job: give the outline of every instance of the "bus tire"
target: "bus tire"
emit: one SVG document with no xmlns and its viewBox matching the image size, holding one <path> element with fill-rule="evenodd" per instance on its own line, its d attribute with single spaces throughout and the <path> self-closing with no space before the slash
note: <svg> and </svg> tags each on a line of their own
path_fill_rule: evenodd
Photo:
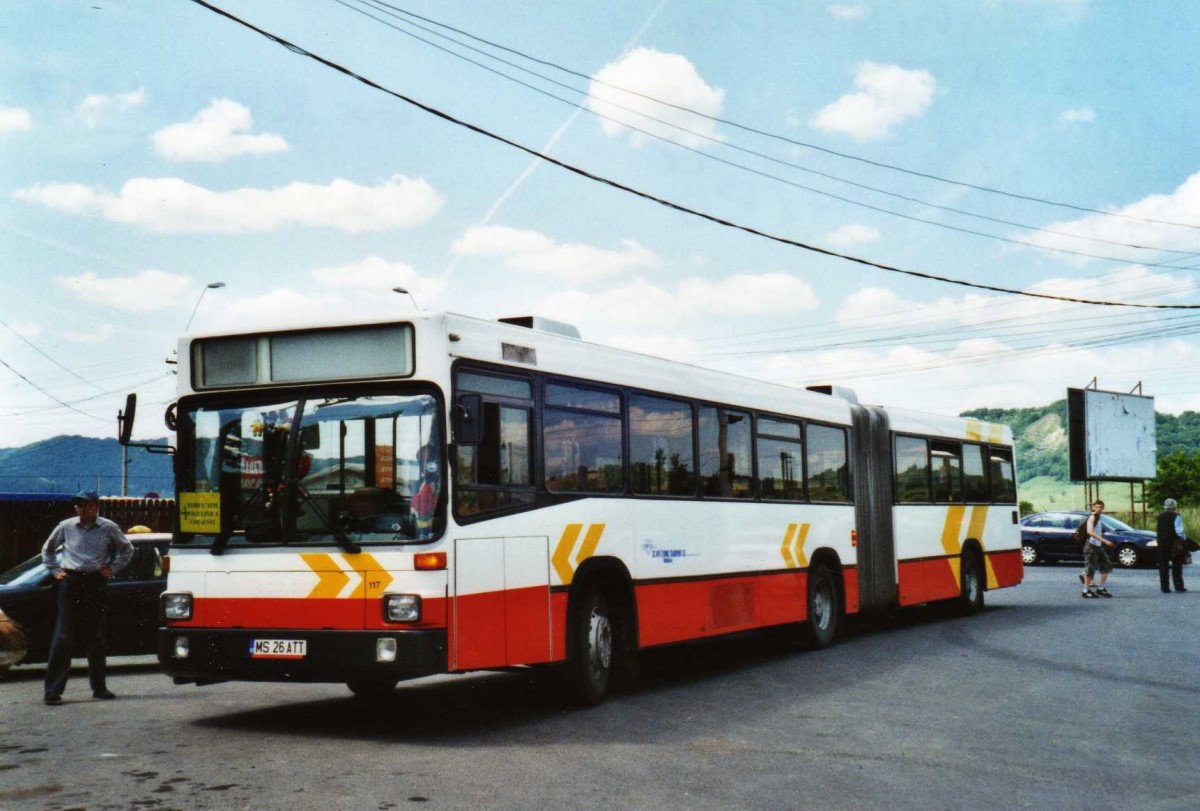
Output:
<svg viewBox="0 0 1200 811">
<path fill-rule="evenodd" d="M 567 668 L 567 684 L 571 700 L 575 703 L 585 706 L 596 706 L 603 702 L 607 695 L 613 672 L 614 654 L 614 629 L 608 601 L 602 591 L 595 586 L 587 586 L 582 594 L 573 618 L 573 642 Z"/>
<path fill-rule="evenodd" d="M 347 681 L 347 686 L 357 699 L 368 700 L 380 699 L 392 694 L 398 684 L 398 680 L 386 679 L 361 678 Z"/>
<path fill-rule="evenodd" d="M 832 569 L 823 563 L 818 563 L 809 568 L 807 580 L 806 617 L 801 626 L 801 640 L 805 647 L 812 649 L 819 649 L 831 645 L 837 635 L 840 615 L 840 605 L 838 579 Z"/>
<path fill-rule="evenodd" d="M 971 548 L 962 553 L 960 569 L 960 590 L 959 605 L 964 614 L 974 614 L 983 610 L 986 576 L 981 556 L 978 550 Z"/>
</svg>

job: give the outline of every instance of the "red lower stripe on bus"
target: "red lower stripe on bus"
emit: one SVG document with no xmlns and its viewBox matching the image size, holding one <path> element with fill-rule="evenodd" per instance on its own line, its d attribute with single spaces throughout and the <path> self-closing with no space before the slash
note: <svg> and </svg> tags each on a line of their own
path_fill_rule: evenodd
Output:
<svg viewBox="0 0 1200 811">
<path fill-rule="evenodd" d="M 989 566 L 994 574 L 996 582 L 994 586 L 990 583 L 988 587 L 1003 588 L 1017 585 L 1023 581 L 1023 564 L 1019 550 L 1012 550 L 1008 551 L 991 553 L 986 555 Z"/>
<path fill-rule="evenodd" d="M 899 576 L 899 605 L 906 606 L 953 598 L 961 593 L 959 558 L 942 557 L 911 561 L 900 561 L 898 566 Z M 987 566 L 995 580 L 988 578 L 987 588 L 1001 588 L 1019 584 L 1023 577 L 1023 568 L 1019 550 L 986 553 Z"/>
</svg>

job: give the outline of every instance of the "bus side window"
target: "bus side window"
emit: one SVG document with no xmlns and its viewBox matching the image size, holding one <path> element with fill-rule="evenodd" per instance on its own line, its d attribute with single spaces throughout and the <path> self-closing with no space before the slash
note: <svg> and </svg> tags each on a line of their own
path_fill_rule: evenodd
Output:
<svg viewBox="0 0 1200 811">
<path fill-rule="evenodd" d="M 703 495 L 724 498 L 754 498 L 754 480 L 752 474 L 752 439 L 750 417 L 748 413 L 713 407 L 702 407 L 699 411 L 699 441 L 700 458 L 699 465 Z"/>
<path fill-rule="evenodd" d="M 991 501 L 989 485 L 987 462 L 987 449 L 980 445 L 967 443 L 963 445 L 964 496 L 967 503 L 985 503 Z"/>
<path fill-rule="evenodd" d="M 693 461 L 693 418 L 691 406 L 686 403 L 661 398 L 635 394 L 631 395 L 629 410 L 632 489 L 635 494 L 691 496 L 695 493 L 696 476 Z"/>
<path fill-rule="evenodd" d="M 896 499 L 897 503 L 928 503 L 930 499 L 928 445 L 927 440 L 920 438 L 897 436 L 894 443 L 895 487 Z"/>
<path fill-rule="evenodd" d="M 588 387 L 550 383 L 545 388 L 545 409 L 543 415 L 543 461 L 545 468 L 545 487 L 552 492 L 601 492 L 618 493 L 624 490 L 623 418 L 621 399 L 617 393 Z"/>
<path fill-rule="evenodd" d="M 532 390 L 529 381 L 466 371 L 458 373 L 458 389 L 481 393 L 483 399 L 481 415 L 481 441 L 476 445 L 457 445 L 456 450 L 454 509 L 459 516 L 468 516 L 532 504 L 534 500 L 532 472 Z"/>
<path fill-rule="evenodd" d="M 1016 504 L 1016 488 L 1011 448 L 992 448 L 990 452 L 992 494 L 992 501 L 1005 504 Z"/>
<path fill-rule="evenodd" d="M 822 425 L 809 424 L 806 428 L 807 476 L 808 493 L 810 500 L 820 502 L 851 502 L 851 493 L 847 447 L 847 435 L 845 429 Z"/>
<path fill-rule="evenodd" d="M 757 470 L 761 496 L 765 500 L 780 500 L 797 501 L 803 498 L 803 483 L 801 429 L 799 423 L 760 417 L 757 422 Z"/>
<path fill-rule="evenodd" d="M 961 447 L 959 443 L 943 440 L 933 440 L 931 446 L 933 489 L 933 501 L 940 503 L 957 503 L 962 501 L 962 470 Z"/>
</svg>

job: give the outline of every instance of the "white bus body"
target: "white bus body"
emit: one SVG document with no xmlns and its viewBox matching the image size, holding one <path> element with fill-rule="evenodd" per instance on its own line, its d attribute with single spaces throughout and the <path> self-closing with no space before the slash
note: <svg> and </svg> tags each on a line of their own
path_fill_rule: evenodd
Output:
<svg viewBox="0 0 1200 811">
<path fill-rule="evenodd" d="M 792 623 L 817 647 L 831 642 L 844 615 L 942 599 L 980 608 L 984 590 L 1015 585 L 1022 577 L 1011 432 L 1006 426 L 878 407 L 591 344 L 551 332 L 448 314 L 419 314 L 403 322 L 183 338 L 179 348 L 177 496 L 180 507 L 159 644 L 160 662 L 180 683 L 228 680 L 346 681 L 358 694 L 389 690 L 404 677 L 521 665 L 565 663 L 582 701 L 600 701 L 612 676 L 630 672 L 638 649 Z"/>
</svg>

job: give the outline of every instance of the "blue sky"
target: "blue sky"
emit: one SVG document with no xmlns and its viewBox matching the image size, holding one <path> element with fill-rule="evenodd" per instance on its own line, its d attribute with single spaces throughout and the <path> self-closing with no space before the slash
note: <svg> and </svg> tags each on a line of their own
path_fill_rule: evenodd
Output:
<svg viewBox="0 0 1200 811">
<path fill-rule="evenodd" d="M 587 180 L 445 121 L 296 54 L 189 1 L 14 2 L 0 29 L 0 448 L 63 434 L 111 436 L 126 391 L 141 396 L 140 436 L 162 435 L 158 413 L 175 395 L 170 355 L 188 320 L 199 331 L 406 314 L 413 303 L 390 289 L 406 286 L 421 306 L 487 317 L 534 313 L 577 324 L 587 339 L 799 385 L 831 381 L 857 390 L 862 400 L 953 414 L 973 407 L 1045 405 L 1097 377 L 1101 388 L 1128 391 L 1139 381 L 1168 413 L 1200 409 L 1200 311 L 1097 307 L 1005 294 L 891 273 L 726 228 Z M 1200 182 L 1197 5 L 1035 0 L 881 3 L 641 1 L 530 3 L 215 0 L 216 5 L 403 95 L 597 175 L 746 227 L 882 264 L 988 286 L 1095 300 L 1182 305 L 1200 303 Z"/>
</svg>

